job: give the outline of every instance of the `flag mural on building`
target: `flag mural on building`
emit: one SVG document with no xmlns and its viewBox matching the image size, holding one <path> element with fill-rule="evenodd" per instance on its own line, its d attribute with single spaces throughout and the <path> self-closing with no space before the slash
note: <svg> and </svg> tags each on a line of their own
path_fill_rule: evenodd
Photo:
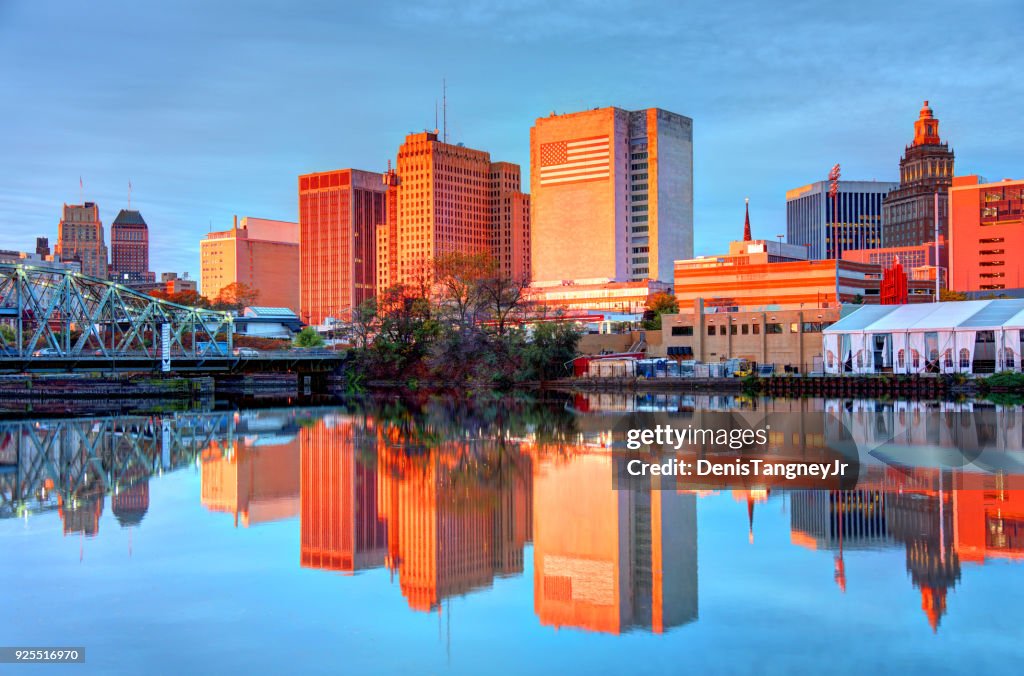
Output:
<svg viewBox="0 0 1024 676">
<path fill-rule="evenodd" d="M 540 185 L 549 185 L 594 180 L 608 178 L 610 174 L 610 144 L 608 135 L 598 137 L 555 142 L 543 144 L 540 149 L 541 162 L 540 175 Z"/>
</svg>

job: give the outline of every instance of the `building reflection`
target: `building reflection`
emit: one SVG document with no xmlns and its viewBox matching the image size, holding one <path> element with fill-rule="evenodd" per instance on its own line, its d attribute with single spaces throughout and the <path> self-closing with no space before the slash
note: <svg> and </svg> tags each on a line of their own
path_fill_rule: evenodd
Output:
<svg viewBox="0 0 1024 676">
<path fill-rule="evenodd" d="M 534 605 L 541 624 L 617 634 L 637 627 L 658 633 L 697 619 L 697 555 L 696 496 L 652 486 L 647 490 L 612 490 L 612 460 L 608 454 L 581 453 L 538 461 L 534 475 Z"/>
<path fill-rule="evenodd" d="M 202 504 L 211 511 L 228 513 L 242 527 L 299 515 L 301 567 L 350 574 L 373 569 L 387 570 L 412 611 L 442 611 L 447 599 L 490 587 L 498 577 L 523 575 L 525 547 L 533 542 L 533 608 L 541 625 L 615 634 L 633 631 L 666 632 L 698 618 L 697 493 L 657 483 L 657 478 L 630 490 L 613 490 L 608 417 L 596 413 L 573 418 L 571 428 L 552 425 L 543 439 L 535 430 L 556 418 L 530 418 L 532 428 L 448 421 L 437 411 L 428 419 L 404 413 L 354 414 L 337 409 L 0 422 L 0 519 L 56 511 L 66 535 L 98 536 L 108 494 L 111 514 L 123 528 L 142 525 L 149 510 L 152 475 L 182 467 L 199 467 Z M 857 488 L 850 490 L 797 490 L 763 486 L 727 486 L 738 510 L 746 510 L 745 534 L 753 545 L 756 518 L 764 519 L 761 503 L 782 504 L 788 511 L 788 544 L 820 552 L 817 565 L 827 572 L 831 558 L 835 589 L 869 589 L 870 580 L 857 580 L 846 568 L 846 557 L 879 549 L 900 549 L 908 581 L 919 594 L 923 619 L 937 632 L 962 586 L 962 567 L 1024 559 L 1024 486 L 1020 472 L 920 465 L 892 465 L 881 461 L 861 464 Z M 963 439 L 995 441 L 977 456 L 985 467 L 1011 466 L 1020 451 L 1015 409 L 988 410 L 979 419 L 959 418 L 960 430 L 937 426 L 902 404 L 888 408 L 883 422 L 899 426 L 900 457 L 943 458 L 936 450 Z M 772 431 L 769 452 L 794 460 L 819 459 L 829 437 L 827 426 L 812 416 L 796 416 Z M 699 396 L 639 404 L 699 410 L 719 403 Z M 772 404 L 804 415 L 809 407 L 820 413 L 829 403 L 793 401 Z M 842 405 L 839 415 L 857 413 Z M 876 428 L 880 439 L 892 430 Z"/>
<path fill-rule="evenodd" d="M 201 469 L 201 504 L 209 510 L 233 515 L 235 526 L 249 526 L 293 517 L 299 515 L 300 489 L 299 464 L 300 442 L 294 420 L 264 415 L 258 418 L 260 425 L 250 424 L 244 433 L 213 442 L 203 455 Z"/>
</svg>

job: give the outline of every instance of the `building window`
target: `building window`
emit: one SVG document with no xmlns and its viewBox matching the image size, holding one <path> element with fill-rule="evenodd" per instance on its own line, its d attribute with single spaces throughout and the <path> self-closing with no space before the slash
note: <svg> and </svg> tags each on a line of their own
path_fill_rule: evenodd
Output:
<svg viewBox="0 0 1024 676">
<path fill-rule="evenodd" d="M 911 349 L 911 364 L 914 369 L 920 369 L 920 352 L 915 349 Z"/>
<path fill-rule="evenodd" d="M 1011 369 L 1015 369 L 1015 358 L 1014 351 L 1010 348 L 1004 348 L 1004 368 Z"/>
<path fill-rule="evenodd" d="M 822 323 L 818 322 L 804 322 L 801 330 L 805 333 L 820 333 L 823 329 Z"/>
<path fill-rule="evenodd" d="M 716 334 L 714 325 L 709 325 L 707 328 L 707 335 L 709 336 L 713 336 Z"/>
<path fill-rule="evenodd" d="M 795 322 L 794 322 L 790 324 L 790 333 L 798 333 L 799 331 L 799 323 Z"/>
<path fill-rule="evenodd" d="M 834 366 L 834 355 L 833 351 L 829 350 L 826 354 L 826 358 L 827 366 L 831 370 Z"/>
<path fill-rule="evenodd" d="M 897 355 L 897 360 L 898 368 L 902 370 L 905 368 L 905 349 L 899 349 Z"/>
<path fill-rule="evenodd" d="M 744 335 L 748 335 L 749 331 L 749 325 L 744 323 L 741 327 L 741 334 Z"/>
<path fill-rule="evenodd" d="M 783 328 L 781 323 L 767 323 L 766 326 L 766 334 L 783 334 Z"/>
<path fill-rule="evenodd" d="M 858 369 L 863 367 L 863 350 L 858 350 L 856 354 L 856 365 Z"/>
<path fill-rule="evenodd" d="M 946 349 L 944 353 L 944 367 L 950 370 L 953 366 L 953 358 L 951 349 Z"/>
<path fill-rule="evenodd" d="M 959 353 L 959 364 L 961 368 L 970 368 L 970 351 L 966 348 L 962 348 Z"/>
<path fill-rule="evenodd" d="M 753 324 L 752 327 L 752 332 L 755 336 L 760 334 L 760 324 Z"/>
<path fill-rule="evenodd" d="M 736 335 L 737 333 L 737 326 L 735 323 L 731 323 L 733 324 L 730 324 L 730 334 L 732 335 Z"/>
<path fill-rule="evenodd" d="M 693 326 L 673 326 L 671 330 L 671 335 L 676 336 L 693 336 Z"/>
</svg>

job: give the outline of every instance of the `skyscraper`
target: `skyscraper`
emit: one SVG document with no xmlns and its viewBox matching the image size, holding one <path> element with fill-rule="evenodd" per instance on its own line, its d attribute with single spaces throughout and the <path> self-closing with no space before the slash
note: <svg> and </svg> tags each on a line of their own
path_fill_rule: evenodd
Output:
<svg viewBox="0 0 1024 676">
<path fill-rule="evenodd" d="M 301 315 L 308 323 L 321 324 L 326 317 L 349 318 L 352 310 L 375 295 L 377 258 L 376 251 L 376 227 L 386 221 L 386 186 L 383 174 L 353 169 L 343 169 L 299 176 L 299 228 Z"/>
<path fill-rule="evenodd" d="M 787 243 L 808 247 L 808 258 L 815 260 L 836 258 L 836 250 L 833 240 L 837 238 L 839 252 L 854 249 L 872 249 L 882 246 L 882 205 L 884 197 L 899 186 L 894 182 L 870 181 L 845 181 L 839 181 L 836 202 L 829 195 L 830 182 L 820 181 L 787 191 Z"/>
<path fill-rule="evenodd" d="M 925 101 L 915 125 L 915 136 L 912 144 L 906 148 L 904 156 L 900 159 L 900 183 L 898 188 L 887 195 L 883 205 L 883 239 L 885 247 L 912 246 L 935 240 L 935 195 L 938 194 L 939 216 L 939 235 L 944 238 L 948 237 L 947 199 L 954 172 L 954 152 L 939 138 L 939 120 L 935 118 L 929 102 Z"/>
<path fill-rule="evenodd" d="M 610 107 L 538 119 L 531 131 L 531 258 L 532 280 L 539 282 L 604 279 L 617 282 L 653 279 L 669 282 L 673 276 L 673 261 L 693 256 L 693 184 L 692 119 L 657 108 L 633 111 Z"/>
<path fill-rule="evenodd" d="M 91 201 L 80 205 L 64 205 L 61 219 L 58 230 L 58 240 L 54 252 L 58 260 L 63 262 L 76 261 L 81 263 L 83 274 L 103 279 L 108 277 L 107 248 L 104 242 L 104 229 L 100 219 L 97 205 Z"/>
<path fill-rule="evenodd" d="M 502 271 L 515 278 L 529 279 L 529 260 L 524 254 L 530 230 L 526 209 L 528 197 L 520 191 L 520 167 L 506 162 L 492 163 L 489 153 L 441 141 L 436 131 L 408 135 L 399 150 L 395 175 L 389 180 L 396 182 L 397 206 L 394 221 L 381 231 L 378 240 L 378 285 L 382 288 L 396 284 L 430 284 L 434 259 L 452 252 L 470 253 L 489 252 L 498 262 Z"/>
<path fill-rule="evenodd" d="M 121 209 L 111 226 L 110 265 L 110 274 L 113 279 L 129 282 L 155 282 L 155 275 L 149 271 L 149 249 L 148 226 L 138 210 Z"/>
</svg>

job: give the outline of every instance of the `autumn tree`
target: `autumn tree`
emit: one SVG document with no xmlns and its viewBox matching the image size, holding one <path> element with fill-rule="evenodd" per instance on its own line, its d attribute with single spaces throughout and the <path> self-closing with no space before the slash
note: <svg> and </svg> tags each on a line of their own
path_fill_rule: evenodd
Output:
<svg viewBox="0 0 1024 676">
<path fill-rule="evenodd" d="M 238 282 L 234 282 L 221 289 L 213 303 L 214 308 L 221 310 L 231 310 L 240 312 L 246 307 L 253 306 L 257 304 L 259 297 L 259 290 L 246 284 Z"/>
<path fill-rule="evenodd" d="M 675 314 L 679 312 L 679 307 L 678 302 L 675 296 L 668 292 L 659 292 L 649 296 L 646 306 L 645 318 L 643 324 L 643 328 L 650 330 L 661 330 L 661 316 L 664 314 Z"/>
</svg>

